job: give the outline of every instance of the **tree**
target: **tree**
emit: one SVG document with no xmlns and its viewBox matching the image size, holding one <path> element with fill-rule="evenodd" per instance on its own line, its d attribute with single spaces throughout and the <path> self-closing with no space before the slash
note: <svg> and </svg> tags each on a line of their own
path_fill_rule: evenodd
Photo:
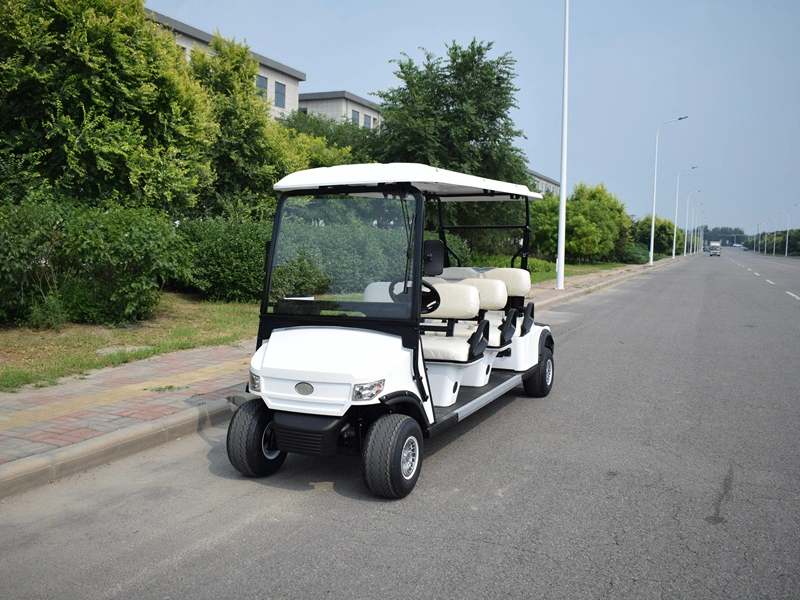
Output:
<svg viewBox="0 0 800 600">
<path fill-rule="evenodd" d="M 363 127 L 346 118 L 339 121 L 322 115 L 306 113 L 296 110 L 280 119 L 281 124 L 290 130 L 325 139 L 328 148 L 350 149 L 353 163 L 369 163 L 375 161 L 378 130 L 367 127 Z"/>
<path fill-rule="evenodd" d="M 0 6 L 0 105 L 4 106 L 0 114 L 0 202 L 18 203 L 33 190 L 45 189 L 80 206 L 117 204 L 132 207 L 144 206 L 173 211 L 193 204 L 212 177 L 207 152 L 213 126 L 207 97 L 192 79 L 173 38 L 146 18 L 142 0 L 4 0 Z"/>
<path fill-rule="evenodd" d="M 516 76 L 513 68 L 516 61 L 507 53 L 495 59 L 488 58 L 494 44 L 473 41 L 465 49 L 454 42 L 447 49 L 447 60 L 438 57 L 425 50 L 425 62 L 420 66 L 405 54 L 396 62 L 398 69 L 395 73 L 402 82 L 401 86 L 377 93 L 381 100 L 382 123 L 378 158 L 382 162 L 421 162 L 434 166 L 490 178 L 527 184 L 529 180 L 524 154 L 512 142 L 522 133 L 514 127 L 509 111 L 517 106 L 514 94 L 519 90 L 512 84 Z"/>
<path fill-rule="evenodd" d="M 655 224 L 654 247 L 654 254 L 671 254 L 673 245 L 673 241 L 674 223 L 669 220 L 660 218 L 656 216 Z M 650 242 L 651 220 L 651 216 L 647 215 L 635 225 L 635 241 L 649 247 Z M 677 242 L 682 245 L 684 240 L 679 229 Z"/>
<path fill-rule="evenodd" d="M 583 215 L 600 228 L 598 233 L 601 237 L 598 241 L 598 248 L 595 258 L 599 260 L 624 260 L 627 255 L 631 229 L 633 224 L 631 218 L 626 214 L 624 204 L 615 196 L 608 191 L 602 183 L 591 187 L 581 182 L 575 188 L 567 204 L 568 218 L 568 226 L 571 211 Z"/>
<path fill-rule="evenodd" d="M 213 184 L 202 197 L 196 212 L 207 216 L 244 212 L 249 213 L 268 201 L 275 178 L 275 167 L 267 159 L 269 152 L 267 129 L 271 120 L 269 102 L 258 95 L 254 82 L 258 66 L 247 45 L 224 39 L 216 32 L 207 51 L 196 47 L 191 54 L 191 73 L 212 98 L 213 117 L 218 126 L 210 152 L 211 162 L 215 176 Z"/>
<path fill-rule="evenodd" d="M 382 121 L 375 156 L 381 162 L 418 162 L 469 174 L 528 185 L 530 178 L 522 151 L 514 145 L 514 139 L 522 134 L 514 126 L 509 112 L 517 106 L 514 96 L 518 89 L 513 85 L 515 60 L 507 53 L 497 58 L 489 58 L 493 44 L 473 40 L 465 49 L 454 42 L 447 47 L 446 60 L 426 51 L 422 66 L 405 54 L 396 62 L 398 69 L 395 73 L 403 84 L 380 93 Z M 524 222 L 524 208 L 518 203 L 484 205 L 454 203 L 446 205 L 445 218 L 450 225 L 472 226 L 487 223 L 520 224 Z M 501 230 L 480 232 L 466 230 L 461 234 L 473 250 L 484 252 L 504 252 L 519 245 L 519 238 Z"/>
</svg>

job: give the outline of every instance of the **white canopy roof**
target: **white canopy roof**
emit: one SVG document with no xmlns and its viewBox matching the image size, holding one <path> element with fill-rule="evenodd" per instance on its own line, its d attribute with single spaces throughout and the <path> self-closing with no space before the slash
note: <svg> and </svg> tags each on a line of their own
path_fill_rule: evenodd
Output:
<svg viewBox="0 0 800 600">
<path fill-rule="evenodd" d="M 420 189 L 423 193 L 437 195 L 444 201 L 454 201 L 463 200 L 474 201 L 484 199 L 507 200 L 511 196 L 522 198 L 541 199 L 542 195 L 529 189 L 525 186 L 464 174 L 415 163 L 402 163 L 382 164 L 355 164 L 318 168 L 295 172 L 283 178 L 274 186 L 277 191 L 313 190 L 324 187 L 345 186 L 370 186 L 382 184 L 410 184 Z"/>
</svg>

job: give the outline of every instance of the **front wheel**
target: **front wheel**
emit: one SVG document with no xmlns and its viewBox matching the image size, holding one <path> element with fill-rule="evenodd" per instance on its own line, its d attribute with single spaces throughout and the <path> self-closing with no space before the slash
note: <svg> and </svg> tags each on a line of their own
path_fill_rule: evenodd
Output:
<svg viewBox="0 0 800 600">
<path fill-rule="evenodd" d="M 273 422 L 273 412 L 266 407 L 263 400 L 256 398 L 241 405 L 234 414 L 229 425 L 227 436 L 227 454 L 232 465 L 243 475 L 251 477 L 263 477 L 275 473 L 283 463 L 286 457 L 286 452 L 282 452 L 277 449 Z"/>
<path fill-rule="evenodd" d="M 422 431 L 417 421 L 408 416 L 400 414 L 388 414 L 381 417 L 372 424 L 367 432 L 362 459 L 362 474 L 367 487 L 377 496 L 395 499 L 406 497 L 413 489 L 419 477 L 422 459 Z"/>
<path fill-rule="evenodd" d="M 546 397 L 551 391 L 554 379 L 554 360 L 552 352 L 549 348 L 545 347 L 543 353 L 542 359 L 535 370 L 532 376 L 522 382 L 526 393 L 530 396 L 535 397 Z"/>
</svg>

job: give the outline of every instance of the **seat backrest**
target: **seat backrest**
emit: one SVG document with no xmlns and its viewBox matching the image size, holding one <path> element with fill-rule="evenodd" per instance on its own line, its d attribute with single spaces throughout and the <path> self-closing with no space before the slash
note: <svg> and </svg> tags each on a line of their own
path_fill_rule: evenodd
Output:
<svg viewBox="0 0 800 600">
<path fill-rule="evenodd" d="M 526 269 L 512 268 L 496 268 L 483 273 L 483 279 L 490 279 L 499 280 L 506 284 L 508 297 L 526 297 L 530 291 L 531 287 L 530 273 Z"/>
<path fill-rule="evenodd" d="M 507 288 L 504 282 L 497 279 L 477 279 L 471 278 L 458 281 L 456 285 L 469 285 L 477 288 L 479 293 L 481 310 L 502 310 L 506 305 L 508 298 Z"/>
<path fill-rule="evenodd" d="M 474 319 L 480 312 L 480 295 L 478 289 L 473 286 L 452 283 L 435 285 L 440 297 L 440 304 L 435 311 L 424 315 L 428 319 Z"/>
</svg>

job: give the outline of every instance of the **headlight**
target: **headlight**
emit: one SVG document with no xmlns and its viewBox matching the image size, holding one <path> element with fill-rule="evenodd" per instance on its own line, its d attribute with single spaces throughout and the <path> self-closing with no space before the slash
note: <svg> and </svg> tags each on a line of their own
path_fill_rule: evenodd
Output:
<svg viewBox="0 0 800 600">
<path fill-rule="evenodd" d="M 250 371 L 249 376 L 249 388 L 250 392 L 261 392 L 260 385 L 260 377 L 256 374 Z"/>
<path fill-rule="evenodd" d="M 352 399 L 354 402 L 371 400 L 381 394 L 383 390 L 385 380 L 380 380 L 375 382 L 360 384 L 355 384 Z"/>
</svg>

